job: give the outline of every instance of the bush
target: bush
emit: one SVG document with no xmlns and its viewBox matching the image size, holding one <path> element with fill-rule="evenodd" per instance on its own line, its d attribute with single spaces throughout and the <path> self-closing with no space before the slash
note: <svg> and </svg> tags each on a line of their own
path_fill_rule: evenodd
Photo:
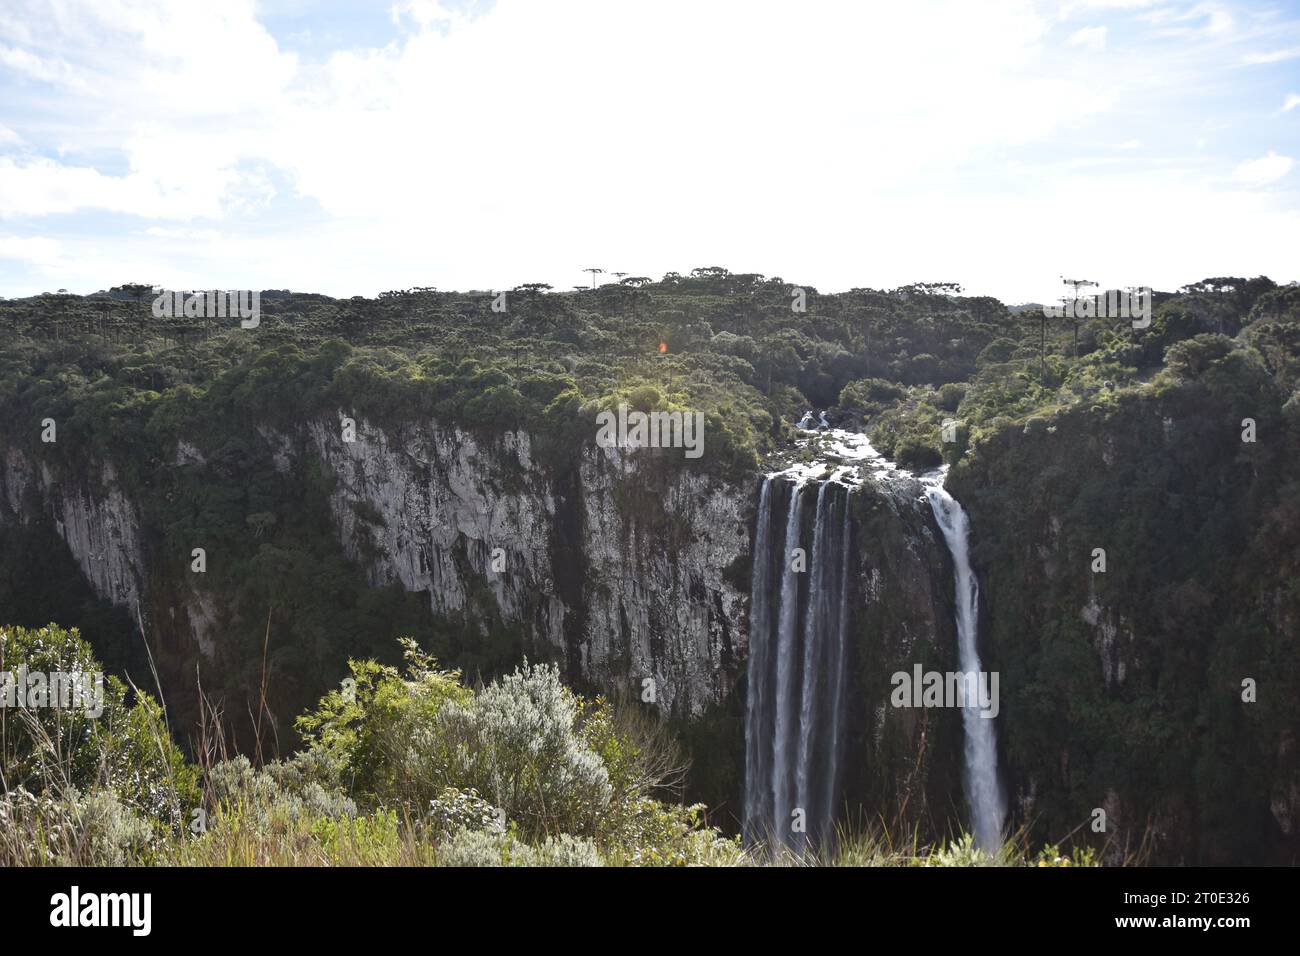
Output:
<svg viewBox="0 0 1300 956">
<path fill-rule="evenodd" d="M 899 443 L 896 447 L 894 452 L 896 463 L 901 467 L 911 470 L 924 470 L 937 467 L 943 463 L 942 455 L 934 446 L 919 440 L 909 438 Z"/>
<path fill-rule="evenodd" d="M 429 828 L 436 834 L 445 838 L 461 830 L 504 832 L 505 826 L 504 812 L 479 796 L 476 790 L 465 791 L 449 786 L 441 795 L 430 802 L 428 817 Z"/>
<path fill-rule="evenodd" d="M 351 688 L 332 691 L 321 700 L 317 708 L 299 717 L 296 723 L 321 771 L 340 781 L 369 806 L 395 805 L 417 815 L 448 786 L 458 785 L 448 774 L 449 758 L 437 720 L 444 705 L 470 702 L 474 695 L 459 682 L 459 672 L 443 670 L 410 639 L 402 639 L 408 674 L 372 661 L 349 661 Z"/>
<path fill-rule="evenodd" d="M 285 830 L 302 821 L 353 819 L 357 816 L 357 805 L 341 792 L 327 789 L 315 780 L 300 781 L 290 789 L 277 780 L 277 773 L 269 768 L 255 770 L 246 757 L 241 755 L 212 767 L 207 780 L 215 820 L 227 815 L 238 814 L 244 824 L 254 830 L 263 831 Z M 291 775 L 283 775 L 281 779 L 291 779 Z"/>
<path fill-rule="evenodd" d="M 155 827 L 132 808 L 124 804 L 112 790 L 98 789 L 84 795 L 73 789 L 63 796 L 37 795 L 19 787 L 0 798 L 0 862 L 7 866 L 33 865 L 80 866 L 96 865 L 123 866 L 148 856 L 158 837 Z"/>
<path fill-rule="evenodd" d="M 461 787 L 475 788 L 531 836 L 556 831 L 586 834 L 595 833 L 599 817 L 607 810 L 613 793 L 605 765 L 578 733 L 579 701 L 564 685 L 555 666 L 524 666 L 486 688 L 472 702 L 452 704 L 440 713 L 436 728 L 426 728 L 447 740 L 448 776 Z"/>
<path fill-rule="evenodd" d="M 1170 374 L 1178 378 L 1188 380 L 1198 378 L 1216 362 L 1229 354 L 1234 347 L 1233 341 L 1226 336 L 1216 333 L 1208 333 L 1195 336 L 1175 343 L 1168 348 L 1165 354 L 1165 363 Z"/>
<path fill-rule="evenodd" d="M 582 838 L 624 862 L 662 864 L 693 864 L 734 857 L 738 849 L 702 823 L 702 807 L 680 807 L 655 799 L 672 793 L 686 771 L 679 750 L 657 717 L 629 703 L 616 708 L 603 699 L 585 700 L 563 686 L 556 667 L 525 665 L 474 694 L 459 684 L 457 674 L 438 670 L 435 662 L 406 640 L 406 673 L 370 662 L 351 662 L 355 693 L 332 692 L 298 722 L 310 744 L 309 754 L 255 773 L 244 761 L 231 761 L 212 782 L 223 793 L 258 795 L 263 804 L 283 799 L 275 789 L 292 776 L 303 800 L 334 779 L 350 785 L 357 800 L 370 807 L 393 806 L 423 834 L 453 845 L 461 866 L 485 854 L 515 863 L 525 851 L 502 838 L 507 826 L 513 839 L 555 855 L 572 845 L 539 843 L 560 833 Z M 494 835 L 494 839 L 467 837 L 466 833 Z M 314 812 L 329 814 L 328 807 L 317 804 Z"/>
<path fill-rule="evenodd" d="M 966 386 L 955 383 L 946 383 L 940 387 L 938 407 L 944 411 L 955 412 L 966 394 Z"/>
<path fill-rule="evenodd" d="M 593 842 L 566 834 L 553 838 L 549 837 L 536 846 L 531 846 L 510 835 L 479 830 L 461 830 L 438 849 L 438 865 L 453 867 L 513 866 L 518 867 L 545 867 L 602 866 L 602 861 Z"/>
<path fill-rule="evenodd" d="M 94 708 L 53 706 L 17 707 L 0 742 L 0 764 L 4 769 L 4 787 L 63 797 L 75 791 L 111 790 L 128 807 L 172 830 L 185 825 L 199 798 L 197 769 L 187 764 L 172 740 L 161 707 L 146 693 L 136 690 L 134 704 L 127 704 L 127 689 L 115 676 L 105 676 L 91 649 L 75 629 L 69 631 L 52 624 L 42 628 L 0 627 L 0 669 L 15 672 L 24 667 L 29 674 L 81 676 L 90 684 L 96 674 L 102 688 L 102 702 L 96 689 Z"/>
</svg>

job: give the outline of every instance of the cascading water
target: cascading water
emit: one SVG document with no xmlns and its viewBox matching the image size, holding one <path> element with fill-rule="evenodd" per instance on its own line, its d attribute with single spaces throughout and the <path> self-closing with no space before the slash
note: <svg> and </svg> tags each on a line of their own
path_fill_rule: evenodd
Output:
<svg viewBox="0 0 1300 956">
<path fill-rule="evenodd" d="M 795 483 L 787 517 L 781 560 L 783 567 L 775 667 L 776 685 L 774 745 L 772 780 L 774 798 L 773 822 L 781 829 L 785 829 L 780 822 L 789 820 L 791 811 L 792 769 L 790 756 L 792 737 L 792 718 L 796 703 L 794 693 L 795 648 L 799 614 L 799 565 L 792 557 L 800 541 L 802 483 Z"/>
<path fill-rule="evenodd" d="M 851 526 L 849 508 L 851 487 L 868 477 L 914 502 L 918 480 L 953 558 L 959 661 L 963 673 L 981 675 L 978 647 L 978 583 L 969 563 L 967 518 L 962 508 L 943 487 L 944 471 L 917 476 L 884 459 L 863 435 L 832 429 L 820 438 L 822 455 L 765 478 L 761 491 L 753 554 L 746 724 L 744 835 L 747 844 L 785 845 L 797 849 L 820 847 L 833 837 L 837 803 L 841 801 L 850 654 L 849 649 Z M 979 699 L 963 700 L 963 784 L 977 846 L 993 852 L 1000 844 L 1008 808 L 998 775 L 994 719 L 982 716 Z M 801 545 L 805 489 L 818 484 L 807 573 L 797 571 L 791 551 Z M 806 833 L 799 833 L 792 825 L 798 815 L 806 821 Z M 799 425 L 809 433 L 812 412 Z M 782 537 L 779 517 L 787 500 Z M 833 462 L 827 479 L 827 458 Z"/>
<path fill-rule="evenodd" d="M 844 750 L 844 739 L 841 732 L 844 714 L 844 704 L 848 682 L 849 567 L 850 523 L 849 498 L 846 490 L 841 506 L 840 541 L 837 550 L 840 555 L 839 596 L 834 638 L 828 670 L 832 684 L 829 708 L 828 758 L 830 762 L 826 780 L 828 785 L 824 790 L 821 820 L 833 821 L 841 780 L 840 766 Z"/>
<path fill-rule="evenodd" d="M 849 541 L 848 487 L 825 481 L 817 490 L 811 551 L 805 565 L 793 557 L 802 540 L 802 518 L 805 482 L 767 477 L 761 491 L 754 553 L 750 628 L 749 691 L 746 727 L 745 835 L 747 842 L 782 843 L 793 847 L 818 846 L 831 836 L 838 793 L 846 680 Z M 777 498 L 791 488 L 780 550 L 776 550 L 773 529 Z M 774 613 L 771 595 L 779 576 L 781 593 Z M 808 580 L 801 601 L 801 581 Z"/>
<path fill-rule="evenodd" d="M 771 787 L 753 785 L 754 781 L 769 781 L 772 761 L 772 743 L 771 710 L 772 686 L 769 663 L 771 647 L 773 566 L 771 540 L 773 482 L 769 479 L 763 482 L 756 526 L 751 591 L 749 656 L 748 663 L 748 695 L 746 719 L 746 786 L 744 806 L 744 834 L 746 842 L 751 844 L 765 838 L 760 829 L 762 821 L 771 820 Z"/>
<path fill-rule="evenodd" d="M 825 501 L 828 484 L 822 484 L 818 491 L 812 552 L 812 562 L 807 606 L 804 618 L 799 719 L 799 734 L 796 761 L 796 805 L 810 808 L 809 794 L 811 766 L 815 741 L 814 736 L 817 715 L 814 705 L 819 699 L 824 700 L 825 660 L 826 643 L 823 638 L 828 611 L 829 597 L 825 583 L 826 561 L 820 559 L 826 548 L 826 516 Z"/>
<path fill-rule="evenodd" d="M 972 826 L 977 846 L 994 853 L 1001 844 L 1003 823 L 1006 816 L 1006 801 L 998 778 L 996 734 L 993 720 L 981 716 L 978 700 L 965 699 L 963 709 L 965 790 L 972 817 Z M 959 664 L 965 674 L 981 674 L 977 645 L 978 625 L 978 583 L 970 565 L 968 553 L 968 522 L 962 506 L 941 486 L 942 477 L 935 481 L 926 480 L 926 496 L 951 553 L 954 567 Z"/>
</svg>

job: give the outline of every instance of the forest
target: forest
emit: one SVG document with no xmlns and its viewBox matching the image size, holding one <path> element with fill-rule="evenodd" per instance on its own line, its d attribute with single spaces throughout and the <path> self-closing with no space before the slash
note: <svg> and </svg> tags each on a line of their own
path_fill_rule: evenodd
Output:
<svg viewBox="0 0 1300 956">
<path fill-rule="evenodd" d="M 1294 770 L 1295 755 L 1275 745 L 1296 719 L 1300 694 L 1277 692 L 1252 730 L 1230 716 L 1184 715 L 1214 739 L 1186 737 L 1159 708 L 1135 717 L 1132 684 L 1122 691 L 1084 681 L 1073 609 L 1090 597 L 1050 578 L 1032 579 L 1036 559 L 1020 545 L 1065 507 L 1076 550 L 1118 524 L 1105 598 L 1146 620 L 1149 702 L 1202 684 L 1203 654 L 1295 663 L 1294 636 L 1274 628 L 1300 611 L 1293 567 L 1300 524 L 1294 476 L 1300 457 L 1300 288 L 1259 277 L 1213 277 L 1156 294 L 1149 327 L 1113 318 L 1047 317 L 1041 303 L 1007 305 L 943 281 L 835 293 L 715 266 L 557 291 L 540 282 L 487 291 L 392 290 L 370 300 L 261 289 L 259 324 L 246 329 L 236 317 L 154 316 L 152 285 L 131 282 L 87 297 L 60 293 L 0 301 L 0 453 L 108 484 L 136 503 L 157 606 L 143 613 L 97 596 L 48 515 L 12 490 L 0 499 L 0 665 L 107 671 L 108 717 L 92 723 L 64 714 L 6 721 L 0 860 L 7 862 L 444 862 L 733 865 L 750 861 L 731 821 L 712 804 L 739 784 L 704 779 L 718 736 L 687 713 L 661 714 L 588 679 L 562 654 L 529 641 L 477 594 L 488 624 L 435 614 L 424 596 L 372 580 L 331 530 L 334 476 L 319 468 L 284 468 L 268 435 L 341 413 L 385 429 L 431 420 L 492 442 L 505 432 L 527 433 L 534 460 L 554 472 L 575 471 L 604 411 L 702 413 L 707 441 L 700 459 L 658 454 L 651 467 L 745 484 L 790 450 L 800 416 L 814 408 L 906 469 L 950 465 L 949 483 L 987 533 L 974 553 L 997 616 L 987 640 L 1028 695 L 1007 710 L 1012 768 L 1051 765 L 1061 739 L 1073 739 L 1092 768 L 1113 764 L 1117 737 L 1174 773 L 1261 732 L 1265 766 L 1201 767 L 1225 807 L 1238 798 L 1227 779 L 1244 772 L 1261 794 Z M 196 651 L 161 635 L 159 608 L 176 601 L 197 541 L 210 557 L 204 588 L 221 596 L 216 649 L 195 689 Z M 960 832 L 917 834 L 866 829 L 846 836 L 824 862 L 935 865 L 967 862 L 976 852 Z M 1048 866 L 1099 862 L 1094 848 L 1058 846 L 1079 781 L 1066 774 L 1047 785 L 1045 821 L 1008 842 L 1006 862 Z M 1197 852 L 1215 860 L 1263 851 L 1259 820 L 1210 834 Z M 1282 556 L 1279 574 L 1249 580 L 1219 567 L 1224 546 Z M 1191 416 L 1182 460 L 1170 461 L 1154 435 L 1177 415 Z M 1116 442 L 1122 474 L 1088 469 L 1089 451 Z M 1121 759 L 1136 788 L 1163 786 Z M 1169 643 L 1190 632 L 1207 634 L 1207 649 Z M 1057 627 L 1059 641 L 1044 649 L 1036 637 Z M 1270 601 L 1277 616 L 1265 622 L 1254 611 Z M 1241 440 L 1247 418 L 1262 439 Z M 359 504 L 358 526 L 376 522 Z"/>
</svg>

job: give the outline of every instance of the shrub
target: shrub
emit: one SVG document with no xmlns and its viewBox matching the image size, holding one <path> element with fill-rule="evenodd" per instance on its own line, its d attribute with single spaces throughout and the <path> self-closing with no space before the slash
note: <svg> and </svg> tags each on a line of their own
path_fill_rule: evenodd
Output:
<svg viewBox="0 0 1300 956">
<path fill-rule="evenodd" d="M 447 742 L 448 776 L 460 786 L 475 788 L 531 836 L 549 832 L 594 833 L 599 815 L 607 810 L 612 794 L 608 769 L 578 733 L 579 701 L 561 682 L 556 667 L 525 665 L 486 688 L 471 702 L 451 704 L 440 713 L 436 728 L 420 728 L 420 734 L 437 733 Z"/>
<path fill-rule="evenodd" d="M 292 790 L 282 786 L 275 773 L 267 769 L 255 770 L 245 756 L 241 755 L 216 765 L 209 772 L 207 781 L 215 819 L 237 813 L 244 824 L 255 830 L 285 830 L 302 821 L 353 819 L 357 816 L 357 805 L 341 792 L 327 789 L 315 780 L 301 781 Z"/>
<path fill-rule="evenodd" d="M 739 838 L 726 838 L 716 829 L 703 825 L 704 805 L 683 806 L 663 803 L 652 799 L 638 798 L 623 806 L 618 823 L 618 830 L 607 840 L 619 862 L 631 865 L 672 866 L 736 865 L 743 859 Z"/>
<path fill-rule="evenodd" d="M 34 865 L 81 866 L 94 865 L 121 866 L 146 859 L 158 836 L 155 827 L 131 807 L 123 803 L 112 790 L 98 789 L 84 795 L 74 789 L 61 796 L 37 795 L 19 787 L 0 798 L 0 864 L 7 866 Z"/>
<path fill-rule="evenodd" d="M 966 386 L 955 383 L 946 383 L 940 387 L 938 407 L 944 411 L 955 412 L 966 394 Z"/>
<path fill-rule="evenodd" d="M 442 866 L 457 867 L 514 866 L 518 867 L 601 866 L 602 862 L 594 844 L 587 840 L 563 834 L 555 838 L 547 838 L 537 846 L 531 846 L 510 835 L 479 830 L 460 830 L 438 849 L 438 863 Z"/>
<path fill-rule="evenodd" d="M 922 470 L 937 467 L 944 462 L 941 453 L 933 446 L 920 440 L 909 438 L 899 443 L 896 447 L 894 452 L 896 463 L 901 467 L 913 470 Z"/>
<path fill-rule="evenodd" d="M 0 745 L 0 766 L 4 766 L 4 787 L 60 796 L 76 791 L 112 790 L 123 803 L 164 827 L 177 828 L 188 822 L 190 810 L 198 804 L 197 770 L 188 764 L 171 739 L 161 707 L 146 693 L 136 690 L 134 704 L 127 704 L 127 688 L 114 676 L 102 676 L 102 713 L 93 717 L 88 709 L 51 706 L 15 709 Z M 25 667 L 29 673 L 102 675 L 102 666 L 76 630 L 66 630 L 53 624 L 39 629 L 0 627 L 0 670 L 15 671 Z"/>
<path fill-rule="evenodd" d="M 473 694 L 459 682 L 459 672 L 443 670 L 410 639 L 402 639 L 408 675 L 372 661 L 349 661 L 352 689 L 332 691 L 321 700 L 317 708 L 298 718 L 297 724 L 323 773 L 333 776 L 370 805 L 394 804 L 418 814 L 447 787 L 458 783 L 447 775 L 448 759 L 436 719 L 444 706 L 472 701 Z"/>
<path fill-rule="evenodd" d="M 476 790 L 465 791 L 449 786 L 436 798 L 430 802 L 428 817 L 429 829 L 441 836 L 448 836 L 462 830 L 477 831 L 492 830 L 504 832 L 504 812 L 479 796 Z"/>
</svg>

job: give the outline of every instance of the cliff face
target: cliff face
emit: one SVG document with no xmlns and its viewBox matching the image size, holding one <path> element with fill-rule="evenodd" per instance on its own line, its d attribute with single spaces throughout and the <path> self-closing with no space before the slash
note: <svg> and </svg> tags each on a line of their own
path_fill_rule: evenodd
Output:
<svg viewBox="0 0 1300 956">
<path fill-rule="evenodd" d="M 335 420 L 311 421 L 298 432 L 258 429 L 262 450 L 291 487 L 309 472 L 323 473 L 337 543 L 373 586 L 394 585 L 426 596 L 431 615 L 472 633 L 496 625 L 521 632 L 525 651 L 562 659 L 572 680 L 651 700 L 665 713 L 691 717 L 732 692 L 744 655 L 745 582 L 727 571 L 748 557 L 748 491 L 654 457 L 655 452 L 587 446 L 574 469 L 557 470 L 534 461 L 531 436 L 521 430 L 486 439 L 433 423 L 387 431 L 362 419 L 349 442 Z M 23 523 L 49 516 L 97 595 L 133 611 L 139 606 L 163 646 L 213 656 L 221 641 L 220 601 L 207 580 L 184 576 L 189 554 L 166 554 L 151 569 L 149 555 L 163 550 L 166 529 L 142 524 L 142 511 L 121 487 L 111 463 L 99 463 L 97 480 L 86 482 L 13 446 L 6 448 L 0 473 L 0 520 Z M 204 450 L 181 442 L 172 469 L 205 463 Z M 145 591 L 155 571 L 153 594 Z"/>
<path fill-rule="evenodd" d="M 653 700 L 666 714 L 695 715 L 731 691 L 744 653 L 743 609 L 748 596 L 724 572 L 748 555 L 747 513 L 751 505 L 744 490 L 691 470 L 659 467 L 645 452 L 587 446 L 576 473 L 559 474 L 534 461 L 529 434 L 510 431 L 487 443 L 456 428 L 411 428 L 396 436 L 359 421 L 355 441 L 345 442 L 334 423 L 319 421 L 308 426 L 308 450 L 322 461 L 336 481 L 329 503 L 346 554 L 363 565 L 373 585 L 398 582 L 408 591 L 426 592 L 435 616 L 469 616 L 487 612 L 524 631 L 526 646 L 546 645 L 563 655 L 571 676 L 611 690 L 653 691 Z"/>
<path fill-rule="evenodd" d="M 1292 440 L 1260 396 L 1223 394 L 1196 384 L 1173 392 L 1130 395 L 1101 409 L 1078 409 L 997 434 L 955 471 L 949 484 L 971 516 L 973 558 L 986 595 L 985 640 L 990 665 L 1002 673 L 1002 742 L 1017 821 L 1032 824 L 1034 836 L 1050 840 L 1104 818 L 1111 859 L 1143 851 L 1149 860 L 1172 863 L 1295 862 L 1300 830 L 1300 765 L 1294 739 L 1300 720 L 1300 680 L 1293 665 L 1300 606 L 1295 585 L 1300 539 Z M 1244 443 L 1241 421 L 1257 417 L 1261 439 Z"/>
<path fill-rule="evenodd" d="M 102 462 L 96 482 L 63 482 L 47 464 L 35 462 L 18 448 L 8 446 L 0 457 L 0 522 L 13 521 L 27 524 L 42 512 L 50 518 L 96 595 L 134 612 L 139 605 L 147 577 L 137 510 L 121 489 L 113 465 Z"/>
<path fill-rule="evenodd" d="M 863 808 L 865 823 L 888 821 L 895 832 L 908 833 L 914 825 L 926 832 L 942 831 L 948 818 L 966 819 L 961 786 L 962 729 L 960 711 L 943 708 L 895 708 L 890 703 L 893 673 L 911 673 L 918 663 L 926 671 L 958 671 L 951 559 L 918 480 L 896 477 L 885 482 L 867 482 L 854 495 L 855 550 L 858 559 L 855 612 L 852 623 L 857 636 L 850 748 L 849 798 Z"/>
</svg>

